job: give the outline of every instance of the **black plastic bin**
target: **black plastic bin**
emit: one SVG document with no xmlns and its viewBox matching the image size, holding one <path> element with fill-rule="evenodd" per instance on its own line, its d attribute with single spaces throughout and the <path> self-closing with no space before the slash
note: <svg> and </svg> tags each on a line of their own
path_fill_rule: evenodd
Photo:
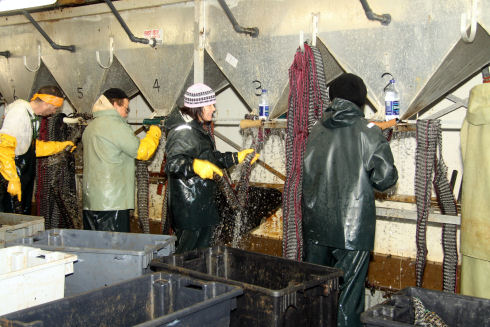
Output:
<svg viewBox="0 0 490 327">
<path fill-rule="evenodd" d="M 0 318 L 0 326 L 47 327 L 55 327 L 59 326 L 68 327 L 111 327 L 134 326 L 144 327 L 155 326 L 229 326 L 230 320 L 230 312 L 236 305 L 236 297 L 244 292 L 238 287 L 217 282 L 201 281 L 177 274 L 159 273 L 153 273 L 79 295 L 69 297 L 11 313 Z"/>
<path fill-rule="evenodd" d="M 408 287 L 392 295 L 390 299 L 372 307 L 361 314 L 361 322 L 366 326 L 413 326 L 414 322 L 414 309 L 411 297 L 418 297 L 426 309 L 437 314 L 447 325 L 453 327 L 474 326 L 479 327 L 490 326 L 490 300 L 444 292 L 412 287 Z"/>
<path fill-rule="evenodd" d="M 231 326 L 296 326 L 336 326 L 339 285 L 339 278 L 342 274 L 340 270 L 329 267 L 311 264 L 220 246 L 203 250 L 199 250 L 153 259 L 150 264 L 150 269 L 171 272 L 176 272 L 201 279 L 222 282 L 240 286 L 245 293 L 237 298 L 237 309 L 231 313 Z"/>
</svg>

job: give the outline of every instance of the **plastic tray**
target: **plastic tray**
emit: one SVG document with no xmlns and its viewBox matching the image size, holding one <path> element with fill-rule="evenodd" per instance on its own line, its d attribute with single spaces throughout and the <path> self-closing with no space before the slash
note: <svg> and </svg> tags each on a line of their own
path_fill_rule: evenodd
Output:
<svg viewBox="0 0 490 327">
<path fill-rule="evenodd" d="M 26 308 L 58 299 L 63 298 L 64 294 L 65 275 L 73 273 L 73 262 L 77 260 L 77 255 L 56 252 L 44 251 L 40 249 L 23 246 L 15 246 L 1 249 L 0 250 L 0 315 Z"/>
<path fill-rule="evenodd" d="M 45 229 L 43 217 L 36 216 L 22 215 L 10 213 L 0 213 L 0 248 L 4 247 L 6 242 L 12 241 L 21 238 L 31 236 Z"/>
<path fill-rule="evenodd" d="M 65 296 L 75 295 L 113 284 L 117 282 L 140 276 L 149 271 L 148 267 L 151 260 L 156 257 L 172 254 L 175 248 L 175 236 L 132 233 L 123 233 L 85 230 L 59 229 L 50 229 L 32 236 L 14 241 L 11 244 L 22 244 L 49 250 L 76 254 L 80 260 L 74 266 L 75 274 L 67 277 L 65 288 Z"/>
<path fill-rule="evenodd" d="M 245 294 L 237 299 L 237 309 L 231 313 L 231 326 L 336 326 L 339 285 L 339 278 L 342 274 L 340 270 L 328 267 L 295 261 L 227 247 L 215 247 L 204 250 L 197 250 L 181 254 L 155 259 L 151 262 L 151 269 L 169 272 L 176 272 L 201 279 L 222 282 L 242 287 Z"/>
<path fill-rule="evenodd" d="M 408 287 L 394 294 L 390 299 L 372 307 L 361 314 L 361 322 L 368 326 L 413 326 L 414 322 L 414 310 L 411 298 L 415 297 L 419 298 L 426 309 L 437 314 L 447 325 L 452 327 L 475 326 L 481 327 L 486 326 L 490 326 L 490 300 L 444 292 L 414 287 Z"/>
<path fill-rule="evenodd" d="M 132 326 L 148 327 L 153 326 L 211 326 L 222 327 L 229 326 L 230 318 L 230 312 L 236 304 L 236 297 L 243 293 L 239 287 L 215 282 L 206 282 L 175 274 L 156 273 L 142 276 L 104 288 L 16 312 L 0 318 L 0 326 L 58 327 L 90 327 L 109 326 L 113 327 Z"/>
</svg>

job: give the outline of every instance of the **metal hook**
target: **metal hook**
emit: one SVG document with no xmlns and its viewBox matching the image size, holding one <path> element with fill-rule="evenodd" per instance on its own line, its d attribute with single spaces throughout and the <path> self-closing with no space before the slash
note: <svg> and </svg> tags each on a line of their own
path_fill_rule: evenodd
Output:
<svg viewBox="0 0 490 327">
<path fill-rule="evenodd" d="M 312 13 L 312 46 L 315 47 L 316 47 L 316 42 L 318 31 L 318 25 L 319 13 Z"/>
<path fill-rule="evenodd" d="M 26 69 L 31 72 L 35 72 L 39 70 L 41 62 L 41 55 L 40 44 L 38 44 L 38 58 L 37 67 L 33 68 L 28 67 L 27 64 L 26 56 L 23 56 L 23 62 Z"/>
<path fill-rule="evenodd" d="M 383 78 L 388 75 L 390 76 L 390 80 L 393 79 L 393 75 L 391 73 L 387 72 L 386 72 L 382 74 L 381 77 L 382 78 Z"/>
<path fill-rule="evenodd" d="M 383 78 L 388 75 L 389 76 L 390 76 L 389 82 L 388 83 L 385 87 L 385 88 L 390 84 L 392 79 L 393 79 L 393 75 L 391 73 L 387 72 L 386 72 L 382 74 L 381 77 L 382 78 Z"/>
<path fill-rule="evenodd" d="M 253 85 L 256 86 L 255 89 L 256 90 L 255 93 L 256 96 L 261 96 L 262 92 L 262 84 L 259 80 L 255 80 L 252 83 L 257 85 Z"/>
<path fill-rule="evenodd" d="M 299 46 L 301 50 L 301 52 L 304 52 L 304 32 L 302 31 L 300 31 L 299 36 Z"/>
<path fill-rule="evenodd" d="M 468 36 L 467 31 L 467 27 L 468 29 L 466 13 L 462 13 L 461 18 L 461 23 L 460 28 L 461 36 L 462 40 L 469 43 L 473 41 L 475 37 L 477 28 L 477 15 L 478 1 L 476 0 L 472 0 L 471 16 L 470 23 L 470 32 Z"/>
<path fill-rule="evenodd" d="M 110 43 L 109 47 L 110 55 L 108 66 L 105 66 L 101 63 L 100 58 L 99 52 L 97 49 L 96 54 L 96 59 L 99 66 L 105 69 L 109 69 L 112 64 L 113 60 L 113 49 L 114 51 L 113 42 L 113 37 L 110 37 Z"/>
</svg>

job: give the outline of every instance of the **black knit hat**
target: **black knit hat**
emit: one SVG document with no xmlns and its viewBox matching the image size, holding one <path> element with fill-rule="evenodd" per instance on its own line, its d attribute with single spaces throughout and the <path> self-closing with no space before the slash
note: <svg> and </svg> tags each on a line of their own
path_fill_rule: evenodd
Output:
<svg viewBox="0 0 490 327">
<path fill-rule="evenodd" d="M 107 90 L 102 94 L 108 99 L 123 99 L 128 98 L 127 94 L 122 90 L 118 88 L 111 88 Z"/>
<path fill-rule="evenodd" d="M 336 98 L 341 98 L 353 102 L 361 108 L 363 107 L 366 101 L 367 91 L 366 87 L 362 79 L 354 74 L 348 73 L 344 73 L 333 81 L 330 85 L 329 90 L 329 95 L 331 102 Z"/>
</svg>

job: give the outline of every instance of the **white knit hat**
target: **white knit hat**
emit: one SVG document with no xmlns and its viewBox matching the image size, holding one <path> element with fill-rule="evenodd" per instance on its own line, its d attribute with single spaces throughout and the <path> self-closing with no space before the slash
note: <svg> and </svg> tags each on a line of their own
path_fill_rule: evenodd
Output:
<svg viewBox="0 0 490 327">
<path fill-rule="evenodd" d="M 208 86 L 204 84 L 200 83 L 196 83 L 188 88 L 185 93 L 184 98 L 184 106 L 190 108 L 203 107 L 209 105 L 216 104 L 216 97 L 214 91 Z"/>
</svg>

